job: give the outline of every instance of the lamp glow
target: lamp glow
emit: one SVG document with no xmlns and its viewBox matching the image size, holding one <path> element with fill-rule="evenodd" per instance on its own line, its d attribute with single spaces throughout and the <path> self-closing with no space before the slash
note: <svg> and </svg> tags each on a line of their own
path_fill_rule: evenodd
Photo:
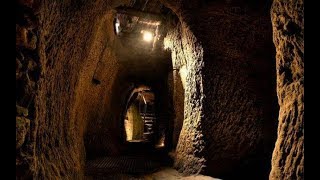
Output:
<svg viewBox="0 0 320 180">
<path fill-rule="evenodd" d="M 151 32 L 145 31 L 143 33 L 143 40 L 148 42 L 152 41 L 153 38 L 153 34 Z"/>
<path fill-rule="evenodd" d="M 116 19 L 116 21 L 114 25 L 115 25 L 116 34 L 119 35 L 119 34 L 121 30 L 120 23 L 119 19 Z"/>
<path fill-rule="evenodd" d="M 115 25 L 116 29 L 116 30 L 117 35 L 120 31 L 119 27 L 120 27 L 119 21 L 118 23 L 117 21 Z"/>
</svg>

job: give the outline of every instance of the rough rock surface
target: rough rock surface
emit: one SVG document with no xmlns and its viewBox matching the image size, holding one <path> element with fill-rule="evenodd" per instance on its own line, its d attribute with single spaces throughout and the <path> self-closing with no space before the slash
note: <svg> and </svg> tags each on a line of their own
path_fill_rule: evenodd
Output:
<svg viewBox="0 0 320 180">
<path fill-rule="evenodd" d="M 49 179 L 53 177 L 60 178 L 81 179 L 85 157 L 83 135 L 88 121 L 97 124 L 102 117 L 108 120 L 109 109 L 105 105 L 110 104 L 111 95 L 106 93 L 112 90 L 118 67 L 114 60 L 114 53 L 104 45 L 113 43 L 109 33 L 113 33 L 113 26 L 104 26 L 104 23 L 110 24 L 107 11 L 110 6 L 120 3 L 101 1 L 86 2 L 64 1 L 19 1 L 16 28 L 17 33 L 16 42 L 17 55 L 16 62 L 16 69 L 17 105 L 29 109 L 28 117 L 30 121 L 30 133 L 23 144 L 17 151 L 17 178 Z M 109 74 L 108 82 L 99 76 L 99 69 L 97 73 L 101 81 L 104 82 L 102 86 L 98 86 L 92 82 L 97 68 L 97 64 L 100 59 L 111 59 L 102 65 L 107 66 L 106 70 Z M 109 142 L 104 141 L 104 147 L 109 147 L 112 142 L 111 137 Z M 109 131 L 102 131 L 107 133 L 103 136 L 108 136 Z M 102 132 L 97 128 L 96 133 Z"/>
<path fill-rule="evenodd" d="M 122 62 L 116 54 L 117 48 L 113 24 L 113 12 L 111 8 L 130 1 L 106 1 L 102 0 L 90 1 L 22 1 L 19 6 L 20 10 L 17 16 L 16 31 L 17 36 L 16 41 L 17 56 L 16 61 L 16 71 L 17 105 L 28 109 L 28 117 L 30 121 L 30 134 L 21 147 L 17 151 L 17 172 L 17 177 L 41 179 L 59 178 L 82 179 L 85 158 L 94 155 L 111 155 L 119 153 L 119 149 L 121 126 L 120 120 L 128 92 L 133 84 L 128 79 L 134 79 L 138 81 L 140 77 L 150 75 L 163 69 L 157 64 L 153 64 L 151 68 L 147 68 L 148 71 L 140 71 L 139 77 L 132 76 L 136 72 L 151 65 L 147 63 L 140 66 L 137 60 L 132 66 L 127 62 Z M 129 70 L 125 70 L 123 66 L 129 66 Z M 150 58 L 148 62 L 155 60 Z"/>
<path fill-rule="evenodd" d="M 220 175 L 217 177 L 236 177 L 241 176 L 256 179 L 260 179 L 267 176 L 271 167 L 270 162 L 271 154 L 276 137 L 276 121 L 278 108 L 276 103 L 275 76 L 275 63 L 274 50 L 272 42 L 272 32 L 269 14 L 258 6 L 255 8 L 245 8 L 245 4 L 238 6 L 239 11 L 234 11 L 233 6 L 229 6 L 225 4 L 214 3 L 206 9 L 205 8 L 199 12 L 200 16 L 210 15 L 210 18 L 201 18 L 199 25 L 194 27 L 194 30 L 203 44 L 204 50 L 204 92 L 205 96 L 204 105 L 204 134 L 207 145 L 206 150 L 207 167 L 206 171 L 212 175 Z"/>
<path fill-rule="evenodd" d="M 203 136 L 201 130 L 202 114 L 203 86 L 201 70 L 202 70 L 202 65 L 203 51 L 201 45 L 199 44 L 187 25 L 183 23 L 177 26 L 171 33 L 170 31 L 165 39 L 165 47 L 172 51 L 173 66 L 177 68 L 186 65 L 187 72 L 186 79 L 184 105 L 184 120 L 176 150 L 176 155 L 175 166 L 181 171 L 187 174 L 195 174 L 200 173 L 203 169 L 205 160 L 201 155 L 204 145 Z"/>
<path fill-rule="evenodd" d="M 121 109 L 117 106 L 118 90 L 119 83 L 117 79 L 121 67 L 117 61 L 114 49 L 114 45 L 113 18 L 112 12 L 108 11 L 111 5 L 108 1 L 61 1 L 55 3 L 43 1 L 40 14 L 41 23 L 40 50 L 40 58 L 43 65 L 43 77 L 40 83 L 37 99 L 38 118 L 37 145 L 37 169 L 35 173 L 35 178 L 63 177 L 74 179 L 83 179 L 83 169 L 85 158 L 95 154 L 118 154 L 118 133 L 119 128 L 116 123 L 120 116 Z"/>
<path fill-rule="evenodd" d="M 25 141 L 26 137 L 26 136 L 29 132 L 30 128 L 30 120 L 26 118 L 22 117 L 16 117 L 16 149 L 19 149 Z"/>
<path fill-rule="evenodd" d="M 256 178 L 267 176 L 270 170 L 270 159 L 276 136 L 276 124 L 277 110 L 275 83 L 274 50 L 272 42 L 272 31 L 269 16 L 265 10 L 260 12 L 258 10 L 218 2 L 205 5 L 196 2 L 194 6 L 187 6 L 182 2 L 167 2 L 168 6 L 172 8 L 178 16 L 182 25 L 179 25 L 169 32 L 165 40 L 165 46 L 171 49 L 173 67 L 182 70 L 186 64 L 185 114 L 183 126 L 177 148 L 175 166 L 181 171 L 188 174 L 193 173 L 204 172 L 223 177 L 227 174 L 232 177 L 247 173 Z M 256 173 L 250 173 L 251 168 L 255 168 Z M 199 6 L 199 10 L 194 9 Z M 199 116 L 194 116 L 197 112 Z"/>
<path fill-rule="evenodd" d="M 302 0 L 293 1 L 275 0 L 272 7 L 271 14 L 273 29 L 273 38 L 277 53 L 276 57 L 277 61 L 277 90 L 280 107 L 278 132 L 278 136 L 272 158 L 272 169 L 270 175 L 270 179 L 304 179 L 304 38 L 304 1 Z"/>
<path fill-rule="evenodd" d="M 34 154 L 35 152 L 36 133 L 37 123 L 35 111 L 35 103 L 34 99 L 37 91 L 37 85 L 40 75 L 40 64 L 38 52 L 38 42 L 39 32 L 38 25 L 39 21 L 36 14 L 38 10 L 38 3 L 31 1 L 21 0 L 16 3 L 17 12 L 16 17 L 16 172 L 16 176 L 19 177 L 31 178 L 35 168 L 34 164 L 36 159 Z"/>
<path fill-rule="evenodd" d="M 180 74 L 179 74 L 178 70 L 174 70 L 173 73 L 173 98 L 174 118 L 173 137 L 173 148 L 176 148 L 179 138 L 183 123 L 184 117 L 184 96 L 185 98 L 184 90 Z"/>
<path fill-rule="evenodd" d="M 273 65 L 274 55 L 272 46 L 269 7 L 265 2 L 233 1 L 214 1 L 160 0 L 180 18 L 168 34 L 166 46 L 172 51 L 173 68 L 180 70 L 181 84 L 176 86 L 184 86 L 184 98 L 178 97 L 179 101 L 184 100 L 184 115 L 176 104 L 176 118 L 184 118 L 176 150 L 177 154 L 175 164 L 178 169 L 186 174 L 209 173 L 222 175 L 229 173 L 236 175 L 253 167 L 259 175 L 269 174 L 271 151 L 274 145 L 277 111 L 274 80 L 277 72 L 277 88 L 280 107 L 278 138 L 273 155 L 270 179 L 303 179 L 304 148 L 303 143 L 303 115 L 304 111 L 303 100 L 303 1 L 275 0 L 272 9 L 273 36 L 277 52 L 277 69 Z M 125 48 L 126 40 L 120 42 L 116 40 L 113 28 L 113 13 L 110 9 L 124 3 L 128 4 L 130 0 L 120 1 L 99 0 L 91 1 L 79 1 L 19 0 L 17 5 L 16 32 L 16 102 L 17 108 L 16 125 L 16 162 L 17 178 L 34 179 L 83 179 L 83 169 L 86 158 L 96 155 L 114 155 L 119 153 L 122 127 L 120 119 L 125 112 L 125 103 L 135 84 L 147 84 L 158 90 L 154 93 L 163 99 L 156 106 L 161 109 L 158 128 L 164 129 L 168 126 L 169 109 L 163 108 L 168 106 L 167 77 L 168 65 L 164 54 L 143 55 L 144 59 L 138 56 L 131 56 L 135 49 Z M 174 87 L 177 91 L 172 94 L 179 93 L 179 87 Z M 160 65 L 153 62 L 165 62 Z M 236 168 L 239 172 L 231 172 Z"/>
</svg>

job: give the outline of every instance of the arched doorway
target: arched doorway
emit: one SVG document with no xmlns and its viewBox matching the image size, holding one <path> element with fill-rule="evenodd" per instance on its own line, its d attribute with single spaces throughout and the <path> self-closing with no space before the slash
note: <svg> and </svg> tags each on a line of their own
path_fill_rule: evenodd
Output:
<svg viewBox="0 0 320 180">
<path fill-rule="evenodd" d="M 154 130 L 154 126 L 156 121 L 155 104 L 154 105 L 155 99 L 155 95 L 149 87 L 148 89 L 135 90 L 130 99 L 127 108 L 124 123 L 125 128 L 125 132 L 126 141 L 132 142 L 149 141 L 153 141 Z"/>
</svg>

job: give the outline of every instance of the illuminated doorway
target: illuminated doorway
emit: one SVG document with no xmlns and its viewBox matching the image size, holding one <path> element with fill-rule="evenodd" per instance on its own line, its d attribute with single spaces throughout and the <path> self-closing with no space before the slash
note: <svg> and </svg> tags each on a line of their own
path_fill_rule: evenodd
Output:
<svg viewBox="0 0 320 180">
<path fill-rule="evenodd" d="M 126 113 L 124 125 L 125 126 L 126 140 L 130 142 L 137 141 L 137 142 L 142 141 L 152 141 L 154 133 L 154 128 L 156 120 L 154 101 L 155 97 L 154 98 L 154 93 L 150 90 L 140 90 L 142 91 L 135 92 L 131 98 L 129 106 Z"/>
</svg>

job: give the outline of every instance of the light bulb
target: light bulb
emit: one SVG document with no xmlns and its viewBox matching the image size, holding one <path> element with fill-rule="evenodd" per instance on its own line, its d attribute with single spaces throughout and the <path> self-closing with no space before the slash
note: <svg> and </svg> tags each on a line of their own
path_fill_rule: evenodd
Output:
<svg viewBox="0 0 320 180">
<path fill-rule="evenodd" d="M 151 32 L 145 31 L 143 33 L 143 40 L 149 42 L 153 40 L 153 34 Z"/>
</svg>

